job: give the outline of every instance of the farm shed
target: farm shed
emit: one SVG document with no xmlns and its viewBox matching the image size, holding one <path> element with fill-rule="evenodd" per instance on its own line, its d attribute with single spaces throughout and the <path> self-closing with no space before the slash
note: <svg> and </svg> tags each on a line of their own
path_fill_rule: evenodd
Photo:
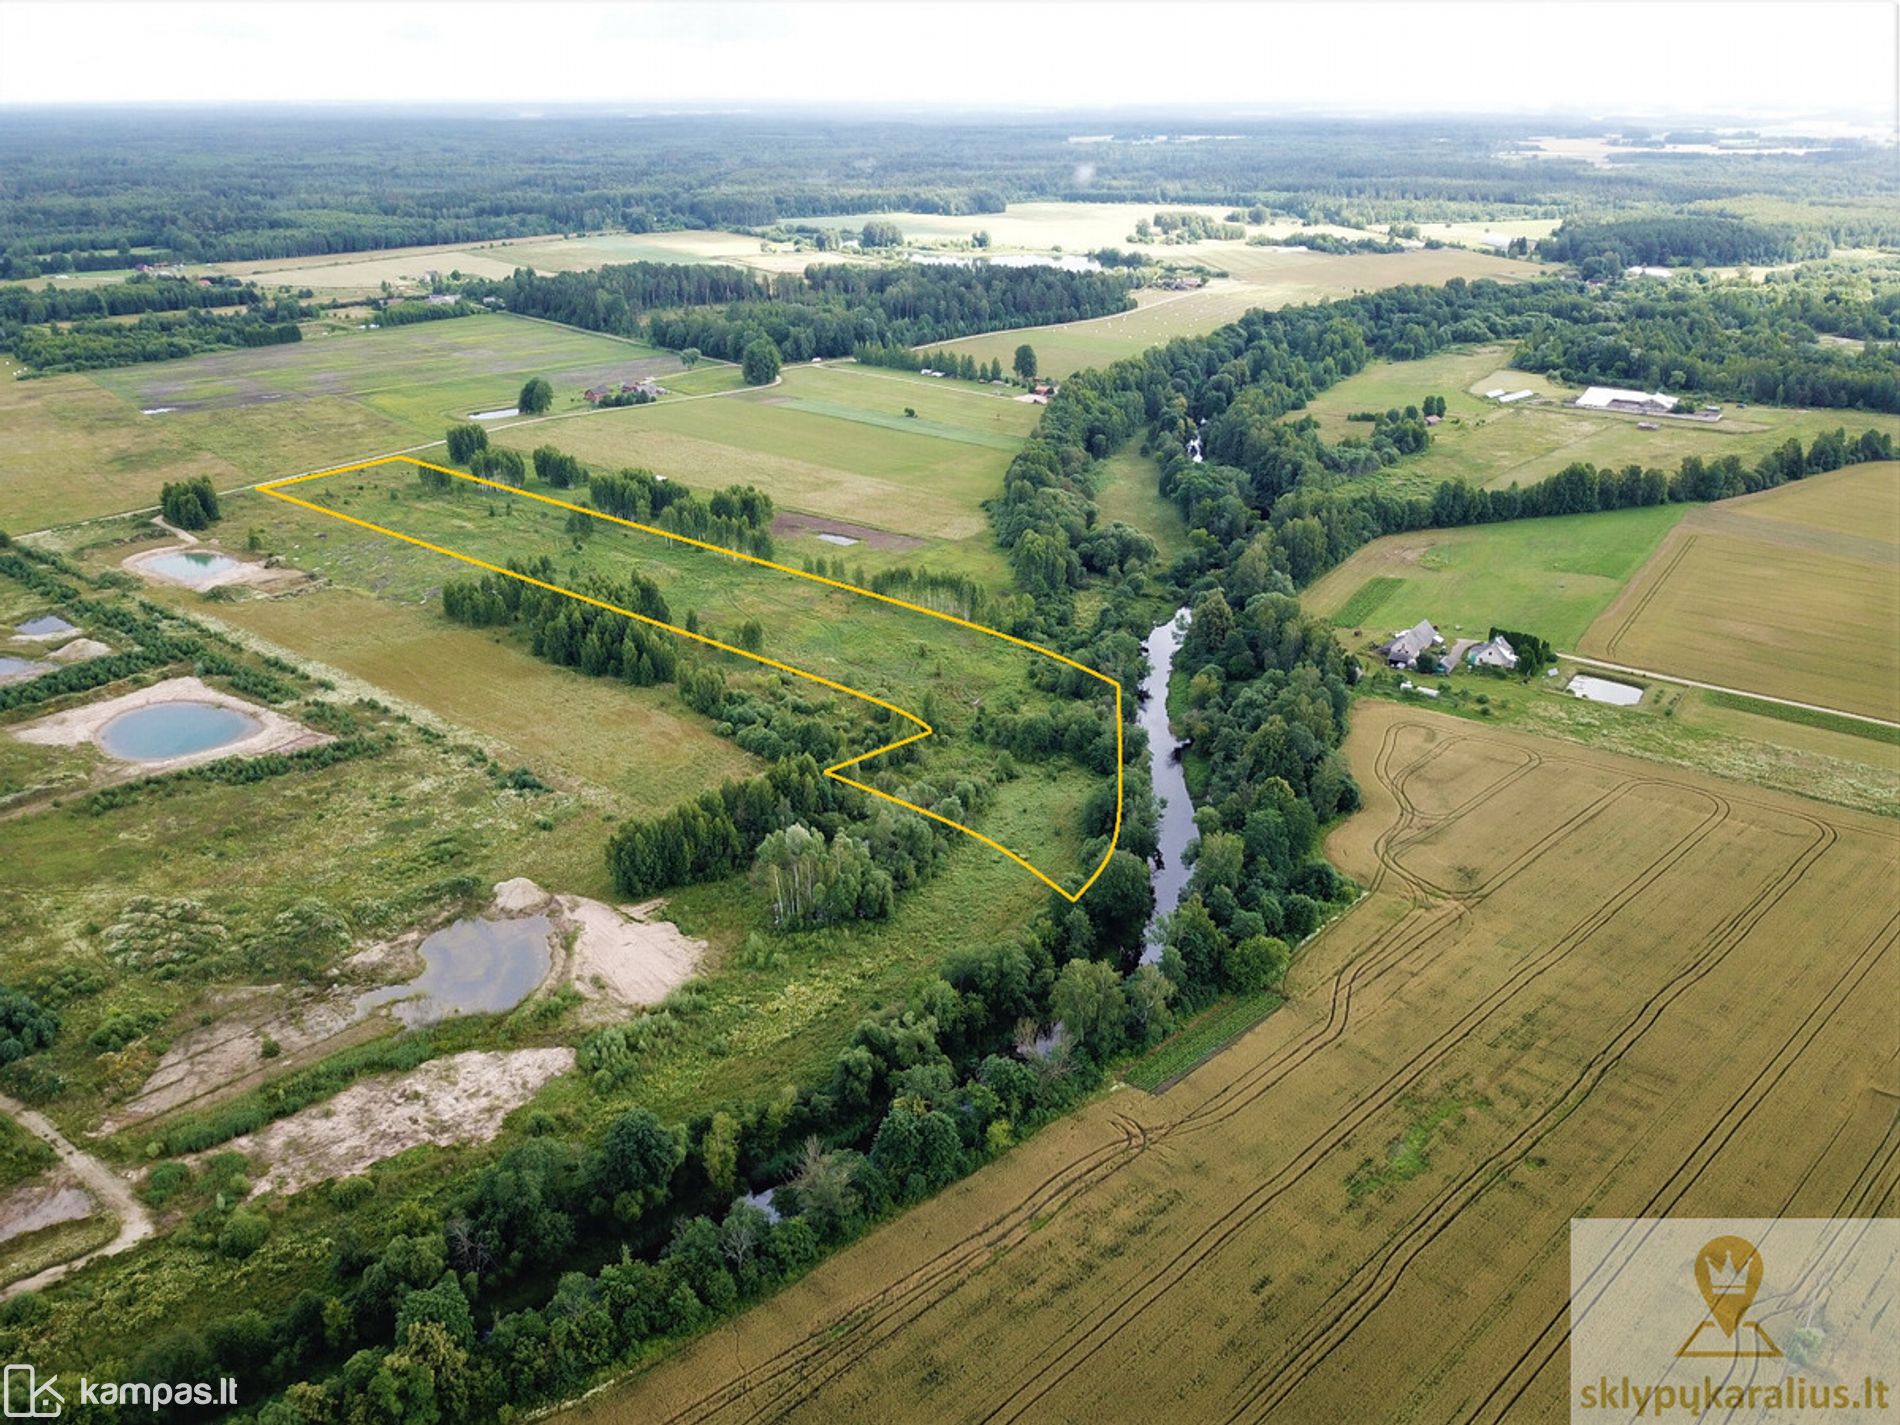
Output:
<svg viewBox="0 0 1900 1425">
<path fill-rule="evenodd" d="M 1592 386 L 1576 398 L 1574 404 L 1580 408 L 1610 410 L 1644 414 L 1666 414 L 1674 411 L 1678 399 L 1661 392 L 1649 393 L 1619 388 Z"/>
</svg>

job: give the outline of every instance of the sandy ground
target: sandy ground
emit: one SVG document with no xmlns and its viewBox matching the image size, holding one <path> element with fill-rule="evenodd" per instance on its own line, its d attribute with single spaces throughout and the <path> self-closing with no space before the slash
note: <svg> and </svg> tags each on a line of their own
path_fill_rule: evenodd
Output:
<svg viewBox="0 0 1900 1425">
<path fill-rule="evenodd" d="M 548 1082 L 571 1069 L 576 1056 L 570 1047 L 464 1053 L 430 1061 L 407 1074 L 378 1076 L 349 1087 L 330 1099 L 216 1149 L 253 1155 L 265 1165 L 252 1194 L 293 1193 L 318 1182 L 358 1173 L 371 1165 L 419 1145 L 486 1141 L 494 1137 L 508 1113 L 525 1103 Z"/>
<path fill-rule="evenodd" d="M 562 919 L 576 929 L 563 974 L 581 992 L 619 1005 L 636 1006 L 656 1003 L 693 976 L 705 951 L 705 943 L 687 936 L 672 922 L 627 913 L 597 901 L 565 895 L 557 900 Z"/>
<path fill-rule="evenodd" d="M 0 1243 L 64 1222 L 84 1219 L 94 1211 L 93 1200 L 76 1178 L 62 1170 L 53 1170 L 0 1195 Z"/>
<path fill-rule="evenodd" d="M 247 560 L 229 551 L 220 549 L 213 551 L 237 561 L 232 567 L 207 577 L 176 578 L 148 567 L 146 561 L 168 554 L 185 552 L 194 548 L 205 549 L 211 548 L 195 539 L 186 544 L 167 545 L 141 551 L 121 561 L 123 569 L 151 582 L 188 588 L 202 591 L 223 586 L 278 586 L 305 578 L 301 571 L 283 567 L 271 567 L 260 561 Z"/>
<path fill-rule="evenodd" d="M 232 756 L 251 756 L 317 745 L 332 740 L 327 734 L 318 733 L 268 708 L 213 689 L 196 677 L 187 676 L 170 679 L 119 697 L 75 708 L 13 728 L 11 733 L 23 741 L 39 745 L 75 747 L 95 740 L 105 725 L 120 714 L 155 703 L 189 701 L 209 703 L 241 712 L 259 721 L 258 731 L 236 742 L 179 757 L 135 764 L 142 773 L 153 774 Z"/>
<path fill-rule="evenodd" d="M 39 1291 L 92 1260 L 124 1251 L 153 1235 L 152 1218 L 127 1183 L 103 1163 L 72 1143 L 43 1115 L 1 1094 L 0 1110 L 54 1148 L 65 1167 L 102 1207 L 115 1215 L 120 1225 L 113 1239 L 101 1247 L 0 1289 L 0 1300 L 25 1291 Z"/>
<path fill-rule="evenodd" d="M 343 961 L 338 982 L 322 992 L 292 992 L 279 985 L 244 986 L 220 992 L 214 1023 L 179 1034 L 137 1095 L 110 1112 L 96 1131 L 105 1135 L 185 1106 L 201 1108 L 251 1090 L 268 1080 L 387 1031 L 389 1007 L 362 1008 L 364 990 L 413 979 L 423 968 L 415 947 L 439 926 L 427 926 L 359 950 Z M 525 877 L 496 884 L 492 913 L 503 916 L 546 915 L 553 926 L 551 970 L 534 994 L 570 983 L 593 1003 L 594 1019 L 617 1019 L 621 1010 L 657 1003 L 695 973 L 707 947 L 658 916 L 663 899 L 623 910 L 579 896 L 555 896 Z M 262 1052 L 266 1038 L 276 1042 L 280 1052 L 267 1059 Z"/>
<path fill-rule="evenodd" d="M 108 1115 L 96 1132 L 105 1135 L 197 1100 L 215 1101 L 252 1089 L 267 1078 L 321 1058 L 362 1036 L 341 1037 L 362 1018 L 355 1012 L 356 987 L 316 995 L 293 993 L 278 985 L 260 985 L 220 992 L 216 1022 L 180 1033 L 139 1092 Z M 267 1060 L 262 1052 L 266 1038 L 278 1044 L 280 1052 Z"/>
<path fill-rule="evenodd" d="M 684 934 L 673 923 L 656 918 L 664 900 L 620 909 L 578 895 L 553 896 L 528 878 L 515 878 L 495 885 L 494 910 L 505 915 L 548 914 L 553 922 L 558 943 L 567 944 L 565 955 L 559 953 L 544 989 L 556 983 L 571 984 L 585 995 L 612 1007 L 635 1007 L 657 1003 L 694 974 L 707 945 Z"/>
<path fill-rule="evenodd" d="M 55 663 L 67 664 L 85 661 L 110 654 L 114 651 L 109 645 L 94 639 L 82 637 L 65 644 L 46 656 Z"/>
</svg>

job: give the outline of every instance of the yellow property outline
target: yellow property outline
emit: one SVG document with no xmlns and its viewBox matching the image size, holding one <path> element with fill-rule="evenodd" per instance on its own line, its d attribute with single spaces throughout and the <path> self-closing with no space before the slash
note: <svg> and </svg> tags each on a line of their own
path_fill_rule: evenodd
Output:
<svg viewBox="0 0 1900 1425">
<path fill-rule="evenodd" d="M 801 570 L 524 489 L 397 454 L 265 483 L 255 487 L 266 495 L 504 576 L 574 599 L 730 654 L 757 662 L 867 702 L 906 719 L 919 731 L 824 769 L 825 776 L 948 826 L 1007 856 L 1072 903 L 1079 901 L 1104 871 L 1119 839 L 1124 785 L 1123 757 L 1122 688 L 1118 681 L 1061 654 L 995 629 L 848 583 Z M 937 813 L 843 775 L 843 770 L 933 735 L 935 730 L 919 716 L 873 695 L 779 661 L 470 556 L 282 492 L 281 487 L 395 463 L 408 463 L 511 495 L 526 498 L 888 604 L 984 634 L 1041 655 L 1097 678 L 1115 691 L 1116 801 L 1114 829 L 1101 861 L 1078 890 L 1072 893 L 1029 861 L 992 838 Z"/>
</svg>

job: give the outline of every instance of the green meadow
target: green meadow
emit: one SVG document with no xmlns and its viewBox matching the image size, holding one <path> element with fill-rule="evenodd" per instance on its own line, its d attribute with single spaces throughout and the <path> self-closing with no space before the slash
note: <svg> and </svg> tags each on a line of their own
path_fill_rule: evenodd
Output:
<svg viewBox="0 0 1900 1425">
<path fill-rule="evenodd" d="M 1303 601 L 1314 612 L 1334 618 L 1344 634 L 1380 638 L 1427 618 L 1447 637 L 1483 636 L 1493 624 L 1536 633 L 1558 648 L 1572 648 L 1685 512 L 1684 505 L 1663 506 L 1390 536 L 1366 545 L 1304 592 Z"/>
</svg>

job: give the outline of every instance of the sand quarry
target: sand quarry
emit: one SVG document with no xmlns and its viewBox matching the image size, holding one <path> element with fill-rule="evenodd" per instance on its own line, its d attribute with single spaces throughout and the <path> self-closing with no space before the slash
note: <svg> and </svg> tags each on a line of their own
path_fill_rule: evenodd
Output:
<svg viewBox="0 0 1900 1425">
<path fill-rule="evenodd" d="M 123 559 L 121 565 L 126 571 L 154 583 L 202 591 L 229 586 L 248 586 L 268 591 L 305 581 L 306 577 L 301 571 L 259 560 L 249 560 L 197 540 L 188 541 L 140 551 Z M 209 556 L 226 562 L 220 568 L 181 574 L 162 567 L 171 556 Z"/>
<path fill-rule="evenodd" d="M 48 716 L 12 729 L 12 735 L 27 743 L 59 747 L 100 746 L 99 735 L 110 722 L 125 713 L 151 705 L 174 702 L 208 704 L 240 713 L 259 723 L 257 730 L 239 739 L 180 756 L 135 762 L 142 774 L 154 774 L 232 756 L 248 756 L 296 750 L 333 740 L 326 734 L 319 733 L 266 707 L 214 689 L 193 675 L 168 679 L 143 689 Z"/>
<path fill-rule="evenodd" d="M 408 1074 L 376 1076 L 222 1148 L 252 1155 L 259 1165 L 256 1191 L 293 1193 L 313 1183 L 348 1175 L 416 1146 L 492 1139 L 507 1115 L 574 1064 L 573 1050 L 565 1048 L 470 1052 L 435 1060 Z M 364 1008 L 364 976 L 397 983 L 415 972 L 421 930 L 368 947 L 344 963 L 349 976 L 323 992 L 301 994 L 288 1009 L 283 986 L 252 986 L 226 991 L 218 1022 L 180 1035 L 141 1091 L 101 1127 L 106 1133 L 187 1105 L 201 1108 L 386 1030 L 388 1006 Z M 528 998 L 570 984 L 587 999 L 585 1017 L 608 1023 L 633 1008 L 658 1002 L 693 975 L 707 947 L 656 916 L 662 901 L 622 909 L 575 895 L 555 896 L 524 877 L 497 884 L 489 918 L 547 917 L 552 968 Z M 262 1057 L 266 1038 L 279 1044 L 277 1056 Z"/>
</svg>

